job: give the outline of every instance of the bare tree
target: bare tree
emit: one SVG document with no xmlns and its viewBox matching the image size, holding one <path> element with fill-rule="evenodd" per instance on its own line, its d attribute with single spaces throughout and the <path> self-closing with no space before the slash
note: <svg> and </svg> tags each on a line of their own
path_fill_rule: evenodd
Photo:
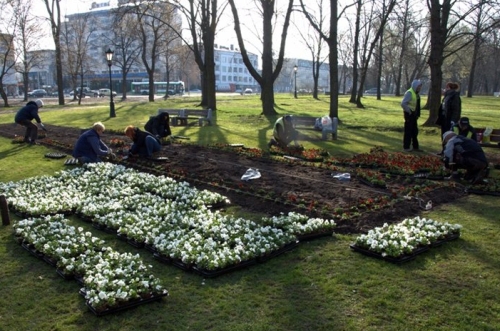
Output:
<svg viewBox="0 0 500 331">
<path fill-rule="evenodd" d="M 364 84 L 370 63 L 371 57 L 377 45 L 378 41 L 381 37 L 385 28 L 386 23 L 396 4 L 396 0 L 389 0 L 386 6 L 385 0 L 382 0 L 382 8 L 379 15 L 376 20 L 378 25 L 375 30 L 376 30 L 374 38 L 371 40 L 369 48 L 365 52 L 363 66 L 361 75 L 360 86 L 359 90 L 357 94 L 356 105 L 360 108 L 364 108 L 360 98 L 363 96 L 363 90 Z M 368 41 L 368 37 L 365 39 Z"/>
<path fill-rule="evenodd" d="M 70 78 L 74 92 L 73 100 L 78 99 L 79 105 L 84 94 L 84 76 L 90 72 L 88 55 L 91 37 L 96 29 L 96 23 L 89 14 L 80 14 L 69 22 L 63 23 L 64 30 L 61 34 L 62 43 L 61 48 L 64 54 L 66 73 Z"/>
<path fill-rule="evenodd" d="M 112 37 L 108 42 L 112 45 L 115 50 L 115 65 L 121 68 L 122 78 L 123 83 L 127 81 L 127 76 L 133 65 L 139 62 L 139 57 L 142 49 L 141 44 L 139 41 L 137 21 L 130 15 L 122 15 L 117 12 L 113 13 L 113 27 L 112 29 L 113 33 Z M 122 100 L 127 100 L 127 84 L 122 84 Z"/>
<path fill-rule="evenodd" d="M 498 9 L 498 4 L 495 0 L 493 3 L 489 1 L 480 0 L 475 12 L 472 13 L 471 17 L 472 19 L 470 24 L 473 28 L 474 38 L 473 49 L 469 74 L 467 93 L 467 97 L 472 97 L 474 88 L 474 81 L 476 68 L 476 64 L 479 62 L 480 48 L 485 39 L 483 37 L 492 29 L 500 25 L 500 20 L 498 17 L 499 12 Z"/>
<path fill-rule="evenodd" d="M 261 97 L 263 114 L 268 116 L 277 114 L 274 108 L 274 89 L 273 91 L 274 82 L 278 76 L 282 68 L 284 59 L 284 53 L 288 29 L 293 6 L 293 0 L 288 0 L 288 4 L 285 13 L 282 27 L 281 40 L 279 52 L 275 64 L 273 57 L 273 22 L 276 18 L 277 14 L 276 9 L 276 0 L 263 0 L 255 1 L 256 4 L 261 5 L 258 9 L 262 17 L 262 36 L 263 40 L 262 47 L 262 75 L 258 71 L 250 61 L 242 33 L 238 10 L 234 0 L 229 0 L 234 20 L 234 26 L 243 61 L 253 78 L 257 81 L 261 88 Z"/>
<path fill-rule="evenodd" d="M 16 66 L 16 71 L 22 74 L 23 80 L 23 90 L 24 101 L 27 101 L 28 95 L 27 95 L 30 84 L 29 79 L 29 72 L 35 67 L 41 64 L 42 60 L 41 53 L 34 50 L 39 48 L 39 41 L 45 34 L 43 30 L 40 26 L 40 19 L 34 16 L 32 10 L 32 1 L 27 1 L 17 0 L 11 2 L 14 6 L 14 15 L 18 18 L 17 22 L 18 24 L 16 38 L 18 47 L 16 49 L 16 57 L 18 60 Z"/>
<path fill-rule="evenodd" d="M 304 1 L 300 0 L 300 3 L 303 13 L 313 28 L 319 33 L 321 37 L 327 44 L 329 48 L 329 52 L 330 80 L 330 107 L 329 114 L 331 118 L 335 117 L 339 118 L 338 109 L 338 93 L 339 89 L 338 72 L 338 31 L 337 33 L 338 17 L 337 0 L 330 0 L 329 26 L 327 31 L 323 31 L 318 24 L 319 20 L 315 18 L 312 14 L 315 11 L 306 8 Z M 342 14 L 350 5 L 343 8 Z"/>
<path fill-rule="evenodd" d="M 149 92 L 149 101 L 154 103 L 154 97 L 155 89 L 154 84 L 158 61 L 160 56 L 164 51 L 162 48 L 165 36 L 172 27 L 177 7 L 169 3 L 157 1 L 149 2 L 144 2 L 139 0 L 135 0 L 133 6 L 129 6 L 126 14 L 133 14 L 138 23 L 137 27 L 139 34 L 139 38 L 141 46 L 141 60 L 148 74 Z"/>
<path fill-rule="evenodd" d="M 322 56 L 322 52 L 324 44 L 324 41 L 321 36 L 315 28 L 312 32 L 308 29 L 305 34 L 298 26 L 297 30 L 301 38 L 306 46 L 310 52 L 312 60 L 312 64 L 313 90 L 313 98 L 318 99 L 318 89 L 319 71 L 321 67 L 327 58 L 327 57 Z M 326 18 L 323 13 L 324 5 L 324 0 L 317 0 L 317 7 L 319 8 L 319 12 L 317 18 L 318 30 L 323 31 Z"/>
<path fill-rule="evenodd" d="M 0 33 L 0 95 L 2 98 L 5 107 L 9 107 L 7 94 L 5 90 L 7 81 L 12 79 L 12 76 L 15 72 L 16 56 L 14 39 L 19 27 L 19 18 L 16 14 L 16 4 L 12 7 L 7 3 L 2 3 L 2 9 L 4 12 L 3 18 L 0 22 L 0 31 L 5 31 Z M 5 12 L 9 12 L 10 15 L 5 15 Z"/>
<path fill-rule="evenodd" d="M 215 54 L 214 56 L 215 37 L 220 18 L 227 6 L 227 1 L 218 2 L 217 0 L 189 0 L 189 6 L 184 6 L 182 0 L 174 0 L 187 20 L 190 36 L 193 42 L 189 42 L 184 39 L 183 40 L 193 53 L 194 59 L 201 73 L 202 89 L 202 95 L 201 106 L 215 110 L 217 109 L 216 96 L 215 73 Z"/>
<path fill-rule="evenodd" d="M 60 39 L 61 33 L 61 15 L 60 0 L 43 0 L 46 6 L 47 11 L 49 18 L 53 40 L 55 45 L 55 50 L 56 74 L 56 78 L 58 89 L 58 93 L 59 105 L 65 105 L 64 97 L 63 74 L 62 59 L 62 55 Z"/>
</svg>

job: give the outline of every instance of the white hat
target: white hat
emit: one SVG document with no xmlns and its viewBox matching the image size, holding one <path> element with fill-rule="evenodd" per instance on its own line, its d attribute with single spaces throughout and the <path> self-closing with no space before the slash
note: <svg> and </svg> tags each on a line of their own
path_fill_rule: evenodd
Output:
<svg viewBox="0 0 500 331">
<path fill-rule="evenodd" d="M 34 102 L 37 104 L 38 108 L 42 108 L 44 105 L 43 101 L 40 99 L 38 99 Z"/>
<path fill-rule="evenodd" d="M 444 142 L 445 141 L 446 141 L 447 138 L 451 138 L 453 136 L 457 136 L 455 135 L 457 134 L 452 131 L 448 131 L 444 133 L 442 137 Z"/>
</svg>

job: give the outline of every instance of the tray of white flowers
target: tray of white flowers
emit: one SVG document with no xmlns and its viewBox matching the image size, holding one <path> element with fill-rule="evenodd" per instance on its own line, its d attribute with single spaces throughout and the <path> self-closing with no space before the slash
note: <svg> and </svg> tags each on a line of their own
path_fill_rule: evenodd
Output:
<svg viewBox="0 0 500 331">
<path fill-rule="evenodd" d="M 393 263 L 401 263 L 409 261 L 413 259 L 418 255 L 426 251 L 431 247 L 439 246 L 445 242 L 456 239 L 460 236 L 461 225 L 457 224 L 444 223 L 424 218 L 416 217 L 411 219 L 406 219 L 397 224 L 385 224 L 381 227 L 374 228 L 367 233 L 357 237 L 355 243 L 351 244 L 350 248 L 357 252 L 373 257 L 383 259 Z"/>
</svg>

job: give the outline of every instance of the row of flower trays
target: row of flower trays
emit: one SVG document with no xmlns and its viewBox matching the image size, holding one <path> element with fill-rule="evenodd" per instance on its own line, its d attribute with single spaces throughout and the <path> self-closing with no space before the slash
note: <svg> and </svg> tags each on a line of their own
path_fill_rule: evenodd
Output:
<svg viewBox="0 0 500 331">
<path fill-rule="evenodd" d="M 417 255 L 429 250 L 429 248 L 438 246 L 448 241 L 456 239 L 460 236 L 461 225 L 457 224 L 442 223 L 429 219 L 417 217 L 409 219 L 405 219 L 401 223 L 389 225 L 385 224 L 381 227 L 370 230 L 367 234 L 357 237 L 355 242 L 350 246 L 353 250 L 372 257 L 383 259 L 390 262 L 399 264 L 414 259 Z"/>
<path fill-rule="evenodd" d="M 146 303 L 159 300 L 169 294 L 161 283 L 160 279 L 154 277 L 150 270 L 152 266 L 145 265 L 138 254 L 120 253 L 105 245 L 104 241 L 92 236 L 92 234 L 81 227 L 77 228 L 68 224 L 68 220 L 62 215 L 54 215 L 35 218 L 28 218 L 15 223 L 14 232 L 16 239 L 24 248 L 37 257 L 56 267 L 58 273 L 66 279 L 76 279 L 83 287 L 79 290 L 86 300 L 86 304 L 93 313 L 100 316 L 137 306 Z"/>
</svg>

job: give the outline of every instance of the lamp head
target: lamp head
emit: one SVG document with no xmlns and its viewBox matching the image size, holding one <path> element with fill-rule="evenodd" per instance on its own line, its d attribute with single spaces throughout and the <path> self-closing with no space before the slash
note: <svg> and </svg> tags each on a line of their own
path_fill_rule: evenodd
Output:
<svg viewBox="0 0 500 331">
<path fill-rule="evenodd" d="M 112 60 L 114 52 L 109 48 L 106 52 L 105 51 L 107 61 L 110 63 Z"/>
</svg>

